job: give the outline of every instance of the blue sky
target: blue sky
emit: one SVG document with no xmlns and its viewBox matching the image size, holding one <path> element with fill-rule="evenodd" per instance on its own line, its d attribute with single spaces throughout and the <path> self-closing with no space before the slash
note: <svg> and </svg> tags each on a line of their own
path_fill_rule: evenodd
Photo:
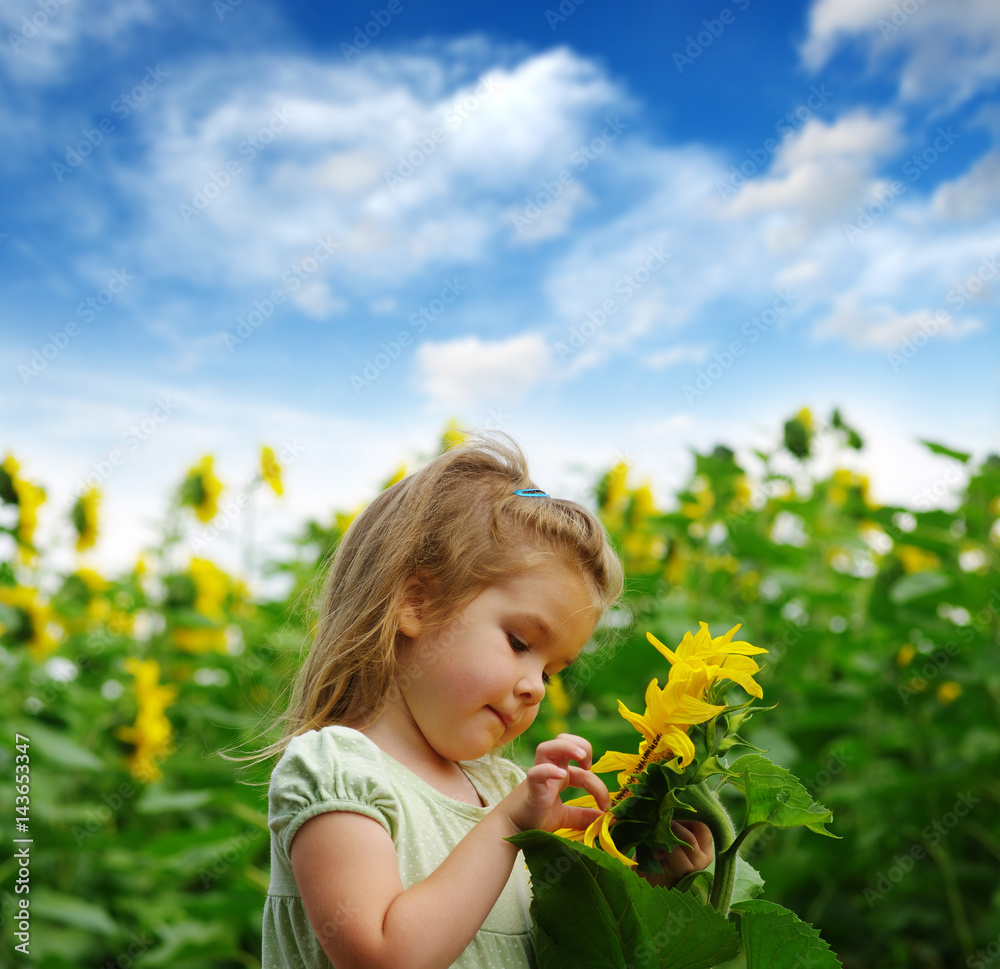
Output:
<svg viewBox="0 0 1000 969">
<path fill-rule="evenodd" d="M 47 531 L 56 540 L 72 490 L 89 475 L 102 479 L 106 528 L 97 557 L 123 563 L 151 536 L 167 491 L 203 453 L 212 452 L 233 494 L 248 478 L 263 442 L 289 455 L 286 498 L 259 501 L 257 529 L 266 545 L 303 518 L 361 502 L 400 462 L 430 452 L 447 419 L 512 433 L 525 447 L 543 487 L 579 498 L 597 472 L 623 456 L 665 496 L 691 469 L 690 452 L 724 442 L 744 453 L 773 442 L 783 420 L 806 404 L 824 417 L 837 405 L 869 442 L 854 464 L 870 472 L 877 498 L 909 504 L 951 471 L 916 442 L 925 437 L 984 456 L 998 441 L 997 279 L 1000 275 L 1000 8 L 990 0 L 834 0 L 607 6 L 598 0 L 456 6 L 422 0 L 321 5 L 244 0 L 174 4 L 13 0 L 0 13 L 0 120 L 8 144 L 0 159 L 0 279 L 4 292 L 0 402 L 3 442 L 51 492 Z M 216 545 L 222 559 L 238 545 L 236 522 Z M 123 460 L 105 475 L 108 455 L 129 440 Z"/>
</svg>

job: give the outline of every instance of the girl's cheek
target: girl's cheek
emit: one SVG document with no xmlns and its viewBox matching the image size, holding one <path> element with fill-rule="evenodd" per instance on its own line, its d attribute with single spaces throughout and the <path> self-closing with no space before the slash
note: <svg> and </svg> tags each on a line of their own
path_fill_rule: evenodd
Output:
<svg viewBox="0 0 1000 969">
<path fill-rule="evenodd" d="M 525 711 L 518 723 L 512 727 L 513 732 L 509 740 L 519 736 L 529 728 L 536 718 L 539 708 L 537 704 Z"/>
</svg>

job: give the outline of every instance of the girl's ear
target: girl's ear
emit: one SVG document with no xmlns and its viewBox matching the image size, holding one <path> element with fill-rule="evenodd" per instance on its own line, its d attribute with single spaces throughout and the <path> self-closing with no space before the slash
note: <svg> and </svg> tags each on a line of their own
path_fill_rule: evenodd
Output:
<svg viewBox="0 0 1000 969">
<path fill-rule="evenodd" d="M 411 640 L 419 636 L 422 626 L 421 616 L 423 609 L 423 586 L 416 577 L 410 577 L 404 585 L 403 598 L 397 613 L 397 621 L 400 631 Z"/>
</svg>

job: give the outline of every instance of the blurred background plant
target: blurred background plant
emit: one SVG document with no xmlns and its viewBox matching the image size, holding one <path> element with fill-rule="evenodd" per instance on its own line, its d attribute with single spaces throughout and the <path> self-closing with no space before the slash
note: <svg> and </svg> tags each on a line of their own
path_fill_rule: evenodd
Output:
<svg viewBox="0 0 1000 969">
<path fill-rule="evenodd" d="M 586 734 L 599 752 L 629 742 L 629 728 L 617 714 L 617 698 L 639 705 L 638 684 L 663 673 L 644 640 L 647 629 L 668 643 L 706 619 L 715 635 L 742 621 L 741 635 L 770 650 L 759 678 L 775 708 L 749 737 L 834 811 L 835 842 L 791 832 L 745 845 L 745 853 L 766 879 L 768 897 L 817 925 L 847 968 L 949 967 L 986 960 L 1000 937 L 1000 617 L 1000 458 L 992 455 L 974 467 L 968 454 L 927 443 L 950 466 L 941 489 L 915 509 L 874 504 L 864 477 L 846 468 L 819 471 L 818 450 L 860 450 L 864 443 L 837 411 L 824 423 L 804 410 L 789 420 L 750 476 L 726 445 L 694 456 L 693 474 L 666 509 L 658 509 L 650 483 L 630 484 L 627 463 L 610 468 L 594 486 L 594 502 L 627 566 L 627 595 L 604 622 L 588 660 L 551 686 L 542 715 L 518 747 L 523 756 L 553 730 Z M 246 514 L 244 575 L 229 575 L 190 539 L 195 520 L 212 528 L 224 490 L 207 455 L 182 479 L 166 516 L 163 541 L 120 576 L 101 576 L 84 557 L 100 538 L 101 495 L 89 490 L 69 510 L 78 561 L 73 571 L 57 570 L 33 539 L 46 491 L 26 478 L 13 454 L 1 463 L 0 661 L 4 683 L 0 767 L 12 779 L 15 732 L 31 738 L 32 957 L 41 969 L 131 964 L 172 969 L 259 966 L 260 916 L 267 885 L 266 764 L 244 769 L 216 755 L 225 748 L 261 746 L 267 712 L 281 703 L 312 626 L 309 591 L 357 510 L 304 525 L 291 557 L 255 565 L 251 509 L 257 490 L 283 491 L 280 463 L 265 447 L 259 471 L 232 502 Z M 0 863 L 2 951 L 13 952 L 13 860 Z M 283 577 L 286 594 L 270 600 L 247 587 L 260 577 Z M 10 783 L 0 796 L 4 817 L 15 817 Z M 442 437 L 442 449 L 462 439 L 452 425 Z"/>
</svg>

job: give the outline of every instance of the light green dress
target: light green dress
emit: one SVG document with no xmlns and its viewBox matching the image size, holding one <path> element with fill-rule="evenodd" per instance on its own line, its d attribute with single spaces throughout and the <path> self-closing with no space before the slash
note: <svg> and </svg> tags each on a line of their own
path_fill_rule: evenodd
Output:
<svg viewBox="0 0 1000 969">
<path fill-rule="evenodd" d="M 269 792 L 269 825 L 271 832 L 271 879 L 263 917 L 262 969 L 332 969 L 309 921 L 294 876 L 288 852 L 297 829 L 307 820 L 326 811 L 347 811 L 371 817 L 384 826 L 394 842 L 399 872 L 405 890 L 429 876 L 479 820 L 524 778 L 524 773 L 510 761 L 480 761 L 462 765 L 487 807 L 472 806 L 443 795 L 360 733 L 344 726 L 330 726 L 293 737 L 273 772 Z M 454 969 L 525 969 L 534 965 L 529 910 L 531 894 L 528 870 L 519 856 L 505 888 L 477 935 L 453 965 Z M 352 918 L 351 911 L 337 913 L 341 925 Z M 334 933 L 339 927 L 336 920 L 325 929 Z"/>
</svg>

